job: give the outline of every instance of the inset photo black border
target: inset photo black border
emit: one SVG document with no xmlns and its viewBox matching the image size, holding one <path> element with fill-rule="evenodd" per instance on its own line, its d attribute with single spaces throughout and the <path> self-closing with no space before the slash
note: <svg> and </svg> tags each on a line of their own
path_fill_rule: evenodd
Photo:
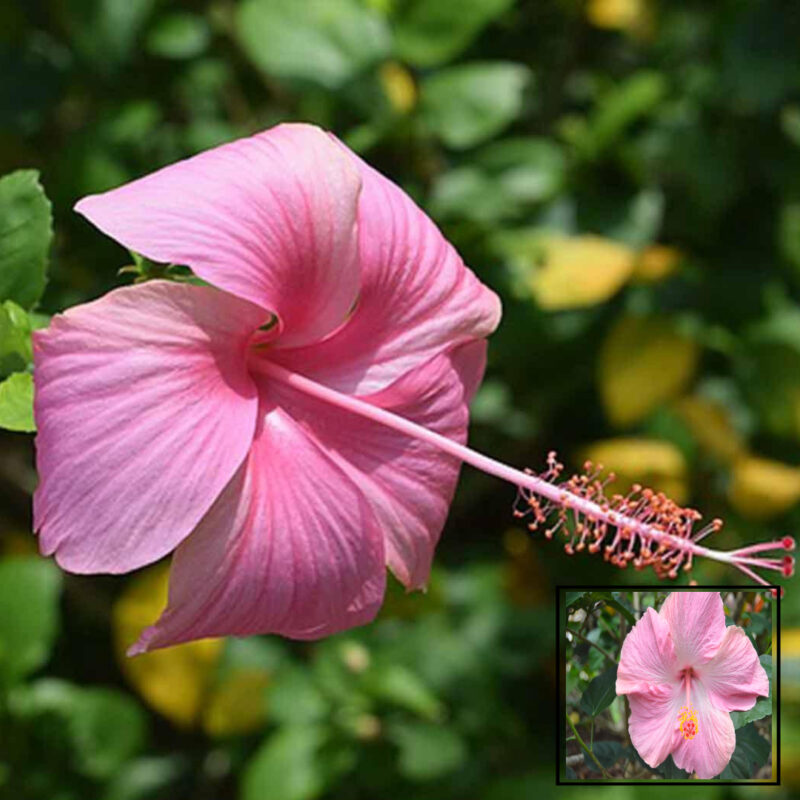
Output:
<svg viewBox="0 0 800 800">
<path fill-rule="evenodd" d="M 712 785 L 781 786 L 780 774 L 781 744 L 780 740 L 781 688 L 780 655 L 781 619 L 781 587 L 772 585 L 707 585 L 703 586 L 629 585 L 560 585 L 555 586 L 555 627 L 557 660 L 555 714 L 557 734 L 555 746 L 556 786 L 659 785 L 682 787 L 685 791 L 687 786 Z M 571 780 L 566 778 L 566 622 L 566 593 L 574 591 L 585 592 L 664 592 L 681 591 L 762 592 L 774 590 L 773 643 L 772 647 L 774 678 L 773 716 L 773 780 L 748 779 L 736 780 L 708 779 L 678 780 L 590 779 Z"/>
</svg>

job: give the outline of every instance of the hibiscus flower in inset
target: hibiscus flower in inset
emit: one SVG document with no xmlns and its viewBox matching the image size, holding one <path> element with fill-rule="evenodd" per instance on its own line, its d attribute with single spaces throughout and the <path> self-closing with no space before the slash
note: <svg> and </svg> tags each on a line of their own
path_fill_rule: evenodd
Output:
<svg viewBox="0 0 800 800">
<path fill-rule="evenodd" d="M 685 591 L 670 593 L 659 612 L 650 607 L 630 632 L 623 643 L 617 675 L 616 693 L 628 696 L 630 705 L 629 731 L 632 743 L 644 761 L 655 769 L 671 754 L 676 766 L 706 780 L 719 775 L 731 759 L 735 746 L 735 731 L 729 712 L 748 710 L 754 706 L 759 696 L 769 697 L 769 680 L 752 643 L 742 628 L 737 626 L 726 627 L 722 601 L 719 593 Z"/>
</svg>

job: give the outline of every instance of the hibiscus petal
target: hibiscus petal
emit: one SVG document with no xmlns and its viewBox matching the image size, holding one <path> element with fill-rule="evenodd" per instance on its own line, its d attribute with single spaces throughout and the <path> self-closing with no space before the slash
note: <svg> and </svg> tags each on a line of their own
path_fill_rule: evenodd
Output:
<svg viewBox="0 0 800 800">
<path fill-rule="evenodd" d="M 658 691 L 660 687 L 681 685 L 673 643 L 667 622 L 652 608 L 648 608 L 643 616 L 634 626 L 623 642 L 617 674 L 616 689 L 617 694 Z"/>
<path fill-rule="evenodd" d="M 73 308 L 55 317 L 49 329 L 34 333 L 36 446 L 40 483 L 34 498 L 35 523 L 43 553 L 53 554 L 64 569 L 76 572 L 126 572 L 158 559 L 175 547 L 194 528 L 245 458 L 254 434 L 258 402 L 256 388 L 246 371 L 244 348 L 264 310 L 215 289 L 155 281 L 145 285 L 119 289 L 94 302 Z"/>
<path fill-rule="evenodd" d="M 309 343 L 330 332 L 341 323 L 357 297 L 359 281 L 356 212 L 361 181 L 353 160 L 320 129 L 306 124 L 287 124 L 200 154 L 106 193 L 85 198 L 75 207 L 100 229 L 130 249 L 157 261 L 188 265 L 203 279 L 279 315 L 284 345 Z"/>
<path fill-rule="evenodd" d="M 287 354 L 276 353 L 276 358 L 319 382 L 350 393 L 362 395 L 380 391 L 408 371 L 460 343 L 488 336 L 498 324 L 501 312 L 499 298 L 475 277 L 436 226 L 400 188 L 358 159 L 363 184 L 358 217 L 361 271 L 361 291 L 353 315 L 343 327 L 324 342 Z"/>
<path fill-rule="evenodd" d="M 319 638 L 372 620 L 382 602 L 385 582 L 384 549 L 375 518 L 358 486 L 326 456 L 323 446 L 293 421 L 268 392 L 262 395 L 263 424 L 248 459 L 193 534 L 177 549 L 173 562 L 168 607 L 156 625 L 146 630 L 130 654 L 204 637 L 275 632 L 298 640 Z"/>
<path fill-rule="evenodd" d="M 676 747 L 681 736 L 678 727 L 678 715 L 681 702 L 679 687 L 671 684 L 652 685 L 650 690 L 629 694 L 630 715 L 628 728 L 632 743 L 643 760 L 652 768 L 659 766 Z"/>
<path fill-rule="evenodd" d="M 670 593 L 659 612 L 669 625 L 679 668 L 691 667 L 696 668 L 710 660 L 716 652 L 725 633 L 726 628 L 722 601 L 719 592 L 678 591 Z"/>
<path fill-rule="evenodd" d="M 726 631 L 718 650 L 712 659 L 696 669 L 698 677 L 707 691 L 714 706 L 725 711 L 741 711 L 748 710 L 754 706 L 759 696 L 769 697 L 769 680 L 766 672 L 760 663 L 755 648 L 743 629 L 737 626 L 729 626 Z"/>
<path fill-rule="evenodd" d="M 304 394 L 284 384 L 273 387 L 279 403 L 325 447 L 327 453 L 358 484 L 374 510 L 385 538 L 387 564 L 400 581 L 411 589 L 426 586 L 436 544 L 448 513 L 460 469 L 460 461 L 428 444 Z M 462 443 L 467 440 L 468 403 L 480 381 L 485 364 L 486 342 L 479 341 L 458 347 L 413 370 L 381 392 L 361 399 Z"/>
<path fill-rule="evenodd" d="M 729 714 L 713 705 L 706 690 L 696 681 L 692 681 L 691 692 L 691 702 L 697 716 L 697 733 L 692 739 L 686 739 L 681 735 L 672 754 L 676 766 L 691 773 L 696 773 L 699 779 L 710 779 L 720 774 L 730 760 L 735 748 L 735 730 Z"/>
</svg>

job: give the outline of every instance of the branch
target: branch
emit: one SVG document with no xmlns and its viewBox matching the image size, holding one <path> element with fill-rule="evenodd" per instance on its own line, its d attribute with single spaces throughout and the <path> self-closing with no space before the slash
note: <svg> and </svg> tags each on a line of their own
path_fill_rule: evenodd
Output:
<svg viewBox="0 0 800 800">
<path fill-rule="evenodd" d="M 588 755 L 597 766 L 603 776 L 608 779 L 611 779 L 611 777 L 596 757 L 594 753 L 589 749 L 580 736 L 574 724 L 570 718 L 569 714 L 565 714 L 567 722 L 575 735 L 577 741 L 581 747 Z"/>
</svg>

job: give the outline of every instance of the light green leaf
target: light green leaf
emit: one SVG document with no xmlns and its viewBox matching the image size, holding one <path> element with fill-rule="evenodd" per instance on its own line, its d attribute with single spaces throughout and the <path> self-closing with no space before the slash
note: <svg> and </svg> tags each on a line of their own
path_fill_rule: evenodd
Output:
<svg viewBox="0 0 800 800">
<path fill-rule="evenodd" d="M 616 691 L 615 687 L 617 670 L 617 664 L 610 667 L 591 681 L 584 692 L 579 703 L 579 708 L 589 716 L 594 717 L 607 708 L 616 697 Z"/>
<path fill-rule="evenodd" d="M 389 730 L 389 736 L 399 746 L 399 770 L 406 778 L 416 781 L 428 781 L 442 777 L 455 771 L 466 761 L 468 753 L 466 745 L 462 738 L 451 728 L 425 723 L 397 723 Z"/>
<path fill-rule="evenodd" d="M 485 141 L 501 131 L 520 113 L 523 93 L 531 77 L 528 68 L 522 65 L 508 62 L 475 62 L 443 69 L 422 81 L 421 94 L 422 115 L 431 130 L 453 149 L 465 149 Z"/>
<path fill-rule="evenodd" d="M 51 206 L 38 179 L 38 173 L 34 170 L 19 170 L 0 178 L 0 300 L 11 300 L 26 309 L 31 308 L 39 299 L 45 287 L 45 273 L 52 236 Z"/>
<path fill-rule="evenodd" d="M 255 65 L 269 74 L 285 78 L 305 79 L 331 89 L 336 89 L 389 53 L 389 33 L 384 18 L 355 0 L 244 0 L 238 8 L 236 22 L 238 36 L 247 55 Z"/>
<path fill-rule="evenodd" d="M 148 51 L 157 56 L 174 59 L 188 59 L 196 57 L 206 50 L 211 38 L 211 33 L 207 23 L 201 16 L 187 12 L 174 12 L 161 18 L 149 33 L 146 43 Z"/>
<path fill-rule="evenodd" d="M 32 361 L 31 331 L 32 321 L 24 310 L 13 301 L 7 301 L 0 306 L 0 377 L 4 377 L 14 372 L 25 370 Z"/>
<path fill-rule="evenodd" d="M 395 49 L 398 56 L 409 63 L 419 67 L 429 67 L 449 62 L 468 46 L 484 26 L 508 10 L 513 5 L 513 0 L 410 0 L 402 4 L 393 21 L 395 40 Z"/>
<path fill-rule="evenodd" d="M 33 415 L 33 402 L 34 392 L 33 379 L 31 373 L 19 372 L 11 375 L 0 383 L 0 428 L 18 432 L 35 432 L 36 427 Z"/>
<path fill-rule="evenodd" d="M 383 666 L 378 666 L 369 674 L 367 683 L 369 691 L 378 698 L 410 711 L 421 717 L 434 721 L 440 717 L 443 709 L 441 703 L 415 673 L 398 664 L 390 664 Z"/>
<path fill-rule="evenodd" d="M 36 670 L 47 661 L 57 632 L 58 610 L 58 601 L 61 585 L 61 574 L 53 562 L 36 557 L 10 558 L 0 562 L 0 681 L 11 683 Z"/>
</svg>

